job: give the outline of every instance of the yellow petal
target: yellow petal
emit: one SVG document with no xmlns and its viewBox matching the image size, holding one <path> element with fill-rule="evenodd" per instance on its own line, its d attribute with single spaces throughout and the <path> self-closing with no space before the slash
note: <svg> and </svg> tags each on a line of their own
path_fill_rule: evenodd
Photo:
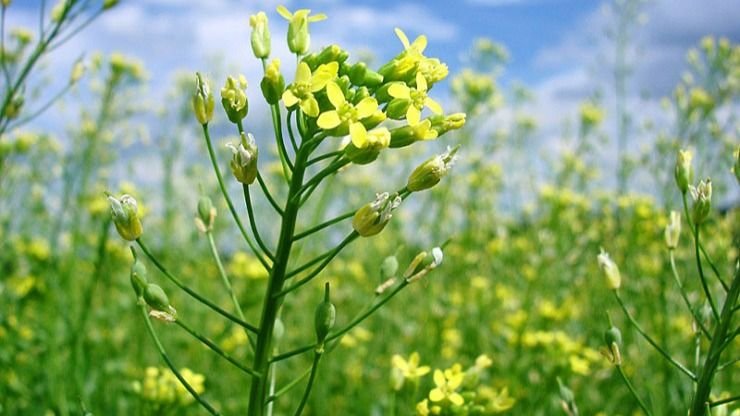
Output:
<svg viewBox="0 0 740 416">
<path fill-rule="evenodd" d="M 286 89 L 282 95 L 282 99 L 286 107 L 291 107 L 295 105 L 299 100 L 292 92 L 290 89 Z"/>
<path fill-rule="evenodd" d="M 441 370 L 437 369 L 434 373 L 433 375 L 433 379 L 436 386 L 444 386 L 446 383 L 446 379 L 443 372 Z"/>
<path fill-rule="evenodd" d="M 311 82 L 311 88 L 312 92 L 319 91 L 325 87 L 328 82 L 336 78 L 338 70 L 338 63 L 336 61 L 329 63 L 320 65 L 314 73 Z"/>
<path fill-rule="evenodd" d="M 429 394 L 429 399 L 434 402 L 438 402 L 444 400 L 445 396 L 443 392 L 440 389 L 436 388 L 432 390 L 431 390 Z"/>
<path fill-rule="evenodd" d="M 417 72 L 416 77 L 416 90 L 421 92 L 425 92 L 428 90 L 428 86 L 425 77 L 419 72 Z"/>
<path fill-rule="evenodd" d="M 321 128 L 325 130 L 329 130 L 334 128 L 338 126 L 341 122 L 340 118 L 337 111 L 333 110 L 322 113 L 319 117 L 317 121 L 317 125 Z"/>
<path fill-rule="evenodd" d="M 339 86 L 334 82 L 329 82 L 326 86 L 326 90 L 329 100 L 334 107 L 334 108 L 339 109 L 346 101 L 344 94 Z"/>
<path fill-rule="evenodd" d="M 427 45 L 427 39 L 425 35 L 421 35 L 416 38 L 411 46 L 413 49 L 420 53 L 422 53 L 425 49 Z"/>
<path fill-rule="evenodd" d="M 430 367 L 428 366 L 422 366 L 417 368 L 417 374 L 418 376 L 422 376 L 428 374 L 430 371 Z"/>
<path fill-rule="evenodd" d="M 296 76 L 294 82 L 297 83 L 307 83 L 311 81 L 311 71 L 309 66 L 304 62 L 300 62 L 297 68 L 296 72 Z"/>
<path fill-rule="evenodd" d="M 399 38 L 403 45 L 405 49 L 409 49 L 410 47 L 410 43 L 407 36 L 405 34 L 400 28 L 395 28 L 394 30 L 398 38 Z"/>
<path fill-rule="evenodd" d="M 406 118 L 410 126 L 415 126 L 419 124 L 421 120 L 421 111 L 413 105 L 410 105 L 406 113 Z"/>
<path fill-rule="evenodd" d="M 359 102 L 355 107 L 357 111 L 358 118 L 363 119 L 372 115 L 378 108 L 378 104 L 376 99 L 372 97 L 366 97 Z"/>
<path fill-rule="evenodd" d="M 424 103 L 426 107 L 430 109 L 433 113 L 440 115 L 444 112 L 440 104 L 433 99 L 429 97 L 427 97 Z"/>
<path fill-rule="evenodd" d="M 350 135 L 353 143 L 355 147 L 360 148 L 364 148 L 367 144 L 367 132 L 364 126 L 360 122 L 355 122 L 350 125 Z"/>
<path fill-rule="evenodd" d="M 317 100 L 312 96 L 300 102 L 300 107 L 305 114 L 311 117 L 317 117 L 319 114 L 319 106 Z"/>
<path fill-rule="evenodd" d="M 327 17 L 325 14 L 321 13 L 311 16 L 308 17 L 308 22 L 318 22 L 327 19 Z"/>
<path fill-rule="evenodd" d="M 448 378 L 447 382 L 447 386 L 451 389 L 456 389 L 462 384 L 463 378 L 464 377 L 462 373 L 457 373 Z"/>
<path fill-rule="evenodd" d="M 389 95 L 394 98 L 405 99 L 410 99 L 410 90 L 405 84 L 401 83 L 394 83 L 389 87 L 388 92 Z"/>
<path fill-rule="evenodd" d="M 277 11 L 281 16 L 289 21 L 291 20 L 293 16 L 291 12 L 284 6 L 280 4 L 277 8 Z"/>
<path fill-rule="evenodd" d="M 400 355 L 396 354 L 395 353 L 392 357 L 392 365 L 397 368 L 402 369 L 406 368 L 406 362 Z"/>
<path fill-rule="evenodd" d="M 464 404 L 464 400 L 462 396 L 460 394 L 456 393 L 452 393 L 449 397 L 450 402 L 451 402 L 455 405 L 460 406 Z"/>
</svg>

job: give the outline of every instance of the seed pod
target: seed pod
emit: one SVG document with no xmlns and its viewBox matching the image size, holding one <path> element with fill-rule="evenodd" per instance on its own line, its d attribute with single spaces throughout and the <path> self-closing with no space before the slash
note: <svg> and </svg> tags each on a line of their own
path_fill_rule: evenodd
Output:
<svg viewBox="0 0 740 416">
<path fill-rule="evenodd" d="M 354 229 L 360 236 L 367 237 L 375 235 L 382 231 L 392 217 L 392 211 L 396 209 L 401 203 L 401 199 L 397 194 L 392 197 L 388 192 L 377 194 L 375 200 L 358 209 L 353 218 L 352 224 Z"/>
<path fill-rule="evenodd" d="M 142 235 L 143 231 L 143 226 L 139 217 L 138 210 L 138 206 L 136 201 L 132 196 L 124 194 L 119 200 L 111 195 L 107 195 L 110 205 L 114 224 L 121 237 L 129 241 L 134 241 Z"/>
<path fill-rule="evenodd" d="M 242 133 L 240 143 L 236 145 L 230 143 L 226 145 L 233 151 L 233 156 L 230 165 L 232 172 L 237 180 L 242 183 L 248 185 L 252 184 L 256 179 L 258 171 L 257 165 L 258 157 L 258 149 L 254 137 L 250 134 L 246 134 Z"/>
<path fill-rule="evenodd" d="M 325 285 L 325 294 L 324 299 L 318 306 L 315 313 L 315 327 L 318 343 L 322 345 L 329 332 L 333 327 L 335 322 L 336 312 L 335 306 L 330 302 L 330 284 L 328 281 Z"/>
<path fill-rule="evenodd" d="M 407 187 L 408 191 L 416 192 L 428 189 L 434 187 L 447 173 L 454 163 L 456 154 L 458 147 L 449 149 L 446 153 L 434 156 L 417 167 L 408 178 Z"/>
</svg>

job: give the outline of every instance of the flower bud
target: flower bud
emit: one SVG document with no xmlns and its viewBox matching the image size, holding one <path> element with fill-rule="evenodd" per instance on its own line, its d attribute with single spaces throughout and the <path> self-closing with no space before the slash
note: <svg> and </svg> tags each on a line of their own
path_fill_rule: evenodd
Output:
<svg viewBox="0 0 740 416">
<path fill-rule="evenodd" d="M 415 126 L 405 126 L 391 130 L 391 141 L 389 147 L 394 148 L 398 148 L 405 147 L 419 141 L 436 139 L 438 135 L 437 131 L 431 128 L 431 122 L 429 119 L 425 119 Z"/>
<path fill-rule="evenodd" d="M 248 185 L 253 183 L 258 173 L 257 167 L 258 151 L 254 137 L 250 134 L 246 134 L 242 133 L 240 143 L 236 145 L 229 143 L 226 145 L 233 151 L 233 156 L 230 165 L 232 172 L 238 181 Z"/>
<path fill-rule="evenodd" d="M 198 122 L 204 125 L 208 123 L 212 120 L 215 103 L 214 99 L 207 81 L 200 73 L 196 73 L 196 89 L 191 102 L 193 111 Z"/>
<path fill-rule="evenodd" d="M 261 59 L 269 58 L 271 46 L 271 38 L 268 23 L 267 15 L 263 12 L 259 12 L 255 15 L 251 15 L 249 21 L 252 30 L 251 37 L 251 44 L 252 50 L 256 58 Z"/>
<path fill-rule="evenodd" d="M 262 92 L 268 104 L 273 105 L 279 102 L 285 89 L 285 81 L 283 76 L 280 71 L 280 59 L 273 59 L 268 65 L 265 70 L 265 75 L 260 84 Z"/>
<path fill-rule="evenodd" d="M 363 62 L 358 62 L 351 66 L 348 74 L 352 83 L 355 85 L 363 85 L 365 77 L 367 73 L 367 65 Z"/>
<path fill-rule="evenodd" d="M 321 14 L 309 16 L 310 10 L 306 9 L 301 9 L 297 10 L 293 13 L 289 12 L 284 6 L 278 6 L 277 10 L 279 14 L 289 21 L 287 40 L 290 51 L 298 55 L 303 55 L 308 51 L 310 44 L 310 37 L 308 28 L 308 24 L 326 19 L 325 15 Z"/>
<path fill-rule="evenodd" d="M 325 287 L 325 294 L 324 299 L 317 307 L 315 314 L 315 327 L 318 344 L 323 346 L 324 341 L 329 332 L 334 326 L 336 315 L 336 311 L 335 307 L 330 300 L 330 286 L 329 282 L 326 282 Z"/>
<path fill-rule="evenodd" d="M 212 230 L 215 218 L 217 213 L 215 207 L 214 208 L 210 198 L 204 195 L 199 199 L 197 207 L 197 216 L 195 220 L 197 228 L 202 232 L 207 232 Z"/>
<path fill-rule="evenodd" d="M 85 72 L 86 68 L 84 61 L 80 59 L 75 62 L 72 68 L 70 75 L 69 84 L 75 84 L 81 79 Z"/>
<path fill-rule="evenodd" d="M 122 238 L 129 241 L 133 241 L 140 237 L 143 232 L 143 227 L 139 215 L 137 202 L 131 195 L 122 195 L 119 200 L 111 195 L 107 195 L 110 204 L 113 221 L 118 232 Z"/>
<path fill-rule="evenodd" d="M 562 383 L 561 379 L 558 377 L 556 377 L 559 389 L 559 394 L 561 401 L 561 405 L 566 414 L 570 416 L 578 415 L 578 410 L 575 401 L 575 397 L 573 392 L 566 385 Z"/>
<path fill-rule="evenodd" d="M 375 235 L 382 231 L 392 217 L 392 211 L 396 209 L 403 200 L 396 193 L 392 197 L 389 193 L 385 192 L 376 195 L 376 199 L 357 210 L 353 218 L 352 225 L 354 229 L 360 236 L 367 237 Z"/>
<path fill-rule="evenodd" d="M 693 171 L 691 163 L 693 154 L 687 150 L 679 150 L 675 168 L 675 180 L 680 191 L 684 194 L 688 191 L 689 185 L 692 181 Z"/>
<path fill-rule="evenodd" d="M 465 125 L 466 119 L 466 113 L 455 113 L 448 115 L 434 115 L 428 118 L 431 122 L 431 128 L 435 130 L 438 136 L 440 136 L 452 130 L 456 130 L 461 128 Z"/>
<path fill-rule="evenodd" d="M 307 63 L 312 71 L 314 71 L 321 65 L 336 62 L 341 65 L 347 60 L 349 56 L 348 52 L 342 49 L 337 45 L 331 45 L 324 48 L 321 52 L 308 55 L 302 60 Z"/>
<path fill-rule="evenodd" d="M 229 120 L 233 123 L 239 123 L 248 114 L 248 102 L 246 93 L 247 81 L 243 75 L 239 75 L 238 80 L 230 76 L 227 79 L 225 85 L 221 90 L 221 102 Z"/>
<path fill-rule="evenodd" d="M 359 165 L 368 164 L 376 160 L 382 150 L 389 146 L 391 136 L 389 131 L 385 128 L 380 128 L 367 132 L 367 142 L 365 146 L 361 148 L 357 148 L 351 141 L 344 149 L 345 154 L 351 162 Z"/>
<path fill-rule="evenodd" d="M 170 304 L 169 300 L 166 294 L 163 289 L 159 286 L 153 283 L 147 284 L 143 293 L 143 297 L 146 302 L 151 308 L 159 311 L 168 312 L 172 308 Z"/>
<path fill-rule="evenodd" d="M 603 250 L 602 248 L 600 253 L 597 257 L 597 259 L 599 266 L 604 272 L 607 279 L 607 284 L 610 290 L 618 290 L 621 284 L 621 277 L 620 272 L 617 265 L 610 258 L 608 253 Z"/>
<path fill-rule="evenodd" d="M 675 249 L 677 247 L 681 229 L 681 216 L 679 212 L 675 211 L 671 211 L 669 215 L 669 219 L 668 223 L 665 228 L 665 239 L 667 247 L 671 250 Z"/>
<path fill-rule="evenodd" d="M 137 258 L 134 262 L 131 269 L 130 276 L 130 280 L 137 297 L 142 297 L 148 283 L 147 278 L 147 270 L 145 265 Z"/>
<path fill-rule="evenodd" d="M 408 109 L 411 104 L 411 100 L 408 99 L 394 98 L 389 103 L 386 108 L 387 117 L 396 120 L 400 120 L 404 118 Z"/>
<path fill-rule="evenodd" d="M 455 155 L 459 147 L 455 147 L 442 154 L 434 156 L 417 167 L 408 178 L 407 187 L 408 191 L 416 192 L 432 188 L 445 176 L 454 163 L 455 159 Z"/>
<path fill-rule="evenodd" d="M 693 219 L 695 224 L 701 224 L 708 216 L 711 210 L 712 185 L 711 178 L 706 178 L 708 179 L 700 181 L 696 187 L 691 186 L 689 189 L 694 202 L 693 209 Z"/>
<path fill-rule="evenodd" d="M 604 340 L 607 348 L 605 352 L 602 351 L 608 360 L 613 364 L 617 365 L 621 365 L 622 363 L 620 348 L 622 344 L 622 338 L 621 333 L 617 327 L 611 326 L 604 334 Z"/>
</svg>

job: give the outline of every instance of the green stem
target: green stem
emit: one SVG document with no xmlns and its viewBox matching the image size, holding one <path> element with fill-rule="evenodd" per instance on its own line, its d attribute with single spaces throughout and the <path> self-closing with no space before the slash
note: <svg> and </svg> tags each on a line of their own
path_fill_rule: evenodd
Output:
<svg viewBox="0 0 740 416">
<path fill-rule="evenodd" d="M 307 164 L 309 166 L 319 162 L 323 160 L 335 157 L 340 156 L 345 152 L 341 150 L 339 151 L 335 151 L 324 154 L 320 156 L 318 156 L 308 161 Z"/>
<path fill-rule="evenodd" d="M 234 291 L 230 281 L 221 261 L 213 235 L 211 231 L 207 231 L 206 233 L 213 258 L 216 264 L 222 282 L 229 294 L 238 317 L 246 323 L 246 319 L 237 297 Z M 246 336 L 247 336 L 251 346 L 254 348 L 254 341 L 249 331 L 245 329 Z"/>
<path fill-rule="evenodd" d="M 623 370 L 621 365 L 616 365 L 619 374 L 633 396 L 637 401 L 639 405 L 646 414 L 646 415 L 651 416 L 652 414 L 646 405 L 637 393 L 629 380 Z"/>
<path fill-rule="evenodd" d="M 321 230 L 344 220 L 350 218 L 354 216 L 357 210 L 353 210 L 353 211 L 340 215 L 332 219 L 317 225 L 307 230 L 297 234 L 294 237 L 294 241 L 297 241 L 301 239 L 309 236 Z"/>
<path fill-rule="evenodd" d="M 700 280 L 708 302 L 711 308 L 715 321 L 719 321 L 719 315 L 716 304 L 713 299 L 706 280 L 703 270 L 699 248 L 699 243 L 700 239 L 699 237 L 700 229 L 698 224 L 695 224 L 694 229 L 695 255 L 697 266 L 698 271 L 700 276 Z"/>
<path fill-rule="evenodd" d="M 176 324 L 205 345 L 214 352 L 242 371 L 253 377 L 258 377 L 259 374 L 244 366 L 222 350 L 213 342 L 188 326 L 179 318 L 175 320 L 175 324 Z"/>
<path fill-rule="evenodd" d="M 740 400 L 740 394 L 735 396 L 724 399 L 719 400 L 709 403 L 709 407 L 714 407 Z"/>
<path fill-rule="evenodd" d="M 224 183 L 223 179 L 213 148 L 208 128 L 208 124 L 203 124 L 202 126 L 209 156 L 222 194 L 233 217 L 243 237 L 257 258 L 266 270 L 270 271 L 270 266 L 260 253 L 258 249 L 247 233 L 238 215 Z"/>
<path fill-rule="evenodd" d="M 304 193 L 310 189 L 314 188 L 326 177 L 337 172 L 340 168 L 351 162 L 347 159 L 339 159 L 331 164 L 327 167 L 318 173 L 303 185 L 297 196 L 300 196 Z"/>
<path fill-rule="evenodd" d="M 179 381 L 200 405 L 207 410 L 210 414 L 216 416 L 221 414 L 199 395 L 185 379 L 180 373 L 171 360 L 165 350 L 155 331 L 150 319 L 145 305 L 141 303 L 140 309 L 146 324 L 147 329 L 155 344 L 161 356 L 167 365 Z"/>
<path fill-rule="evenodd" d="M 706 405 L 709 401 L 713 379 L 718 367 L 721 355 L 727 345 L 725 341 L 733 316 L 733 308 L 740 294 L 740 268 L 736 263 L 736 271 L 729 291 L 723 305 L 720 318 L 717 323 L 709 349 L 701 370 L 696 389 L 692 402 L 690 414 L 693 416 L 704 416 L 706 411 Z"/>
<path fill-rule="evenodd" d="M 297 385 L 306 377 L 312 372 L 313 365 L 306 369 L 300 376 L 293 380 L 275 393 L 270 396 L 266 401 L 266 404 L 274 401 L 278 398 Z"/>
<path fill-rule="evenodd" d="M 710 266 L 715 275 L 717 279 L 724 288 L 725 292 L 729 291 L 729 287 L 724 281 L 721 277 L 719 271 L 715 265 L 711 258 L 706 251 L 703 245 L 700 240 L 699 244 L 699 248 L 704 258 Z M 696 235 L 693 223 L 689 214 L 686 194 L 684 193 L 682 197 L 683 206 L 688 225 L 693 237 L 696 237 Z"/>
<path fill-rule="evenodd" d="M 248 330 L 256 333 L 258 328 L 240 319 L 221 308 L 209 300 L 205 298 L 184 284 L 167 270 L 150 251 L 140 238 L 136 240 L 136 241 L 147 257 L 154 263 L 156 268 L 160 270 L 169 280 L 192 297 L 226 318 Z"/>
<path fill-rule="evenodd" d="M 295 416 L 299 416 L 301 415 L 309 397 L 317 371 L 320 358 L 321 358 L 322 354 L 321 352 L 315 351 L 314 358 L 308 382 L 300 403 L 295 413 Z"/>
<path fill-rule="evenodd" d="M 692 306 L 681 282 L 678 274 L 675 262 L 674 249 L 669 250 L 670 263 L 672 271 L 673 276 L 676 283 L 678 285 L 679 291 L 686 305 L 703 334 L 711 341 L 711 335 L 705 326 L 701 317 L 698 313 Z"/>
<path fill-rule="evenodd" d="M 274 297 L 279 298 L 309 282 L 321 272 L 341 251 L 345 247 L 357 238 L 360 235 L 355 231 L 353 231 L 336 247 L 328 257 L 308 275 L 282 290 L 273 295 Z"/>
<path fill-rule="evenodd" d="M 283 211 L 277 203 L 269 191 L 262 177 L 261 173 L 257 172 L 257 179 L 262 190 L 264 194 L 268 201 L 279 215 L 283 216 Z"/>
<path fill-rule="evenodd" d="M 696 382 L 697 378 L 690 370 L 680 363 L 675 360 L 646 333 L 628 311 L 617 291 L 615 289 L 614 293 L 617 300 L 625 315 L 633 326 L 644 339 L 650 344 L 667 360 L 690 378 Z"/>
<path fill-rule="evenodd" d="M 263 241 L 260 234 L 255 221 L 255 217 L 250 195 L 249 186 L 246 184 L 242 184 L 244 198 L 248 213 L 250 225 L 255 239 L 257 243 L 267 257 L 272 261 L 274 261 L 274 256 L 266 245 Z"/>
</svg>

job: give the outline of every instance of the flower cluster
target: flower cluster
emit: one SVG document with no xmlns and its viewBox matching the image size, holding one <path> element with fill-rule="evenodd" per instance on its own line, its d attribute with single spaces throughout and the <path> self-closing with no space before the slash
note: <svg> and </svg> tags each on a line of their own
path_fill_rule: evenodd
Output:
<svg viewBox="0 0 740 416">
<path fill-rule="evenodd" d="M 146 402 L 161 407 L 174 407 L 187 405 L 193 402 L 193 398 L 172 372 L 168 368 L 147 367 L 142 380 L 133 381 L 132 386 L 134 392 L 138 394 L 141 399 Z M 196 373 L 187 368 L 184 368 L 179 371 L 182 376 L 188 383 L 198 394 L 202 394 L 205 390 L 204 383 L 206 378 L 201 374 Z"/>
</svg>

